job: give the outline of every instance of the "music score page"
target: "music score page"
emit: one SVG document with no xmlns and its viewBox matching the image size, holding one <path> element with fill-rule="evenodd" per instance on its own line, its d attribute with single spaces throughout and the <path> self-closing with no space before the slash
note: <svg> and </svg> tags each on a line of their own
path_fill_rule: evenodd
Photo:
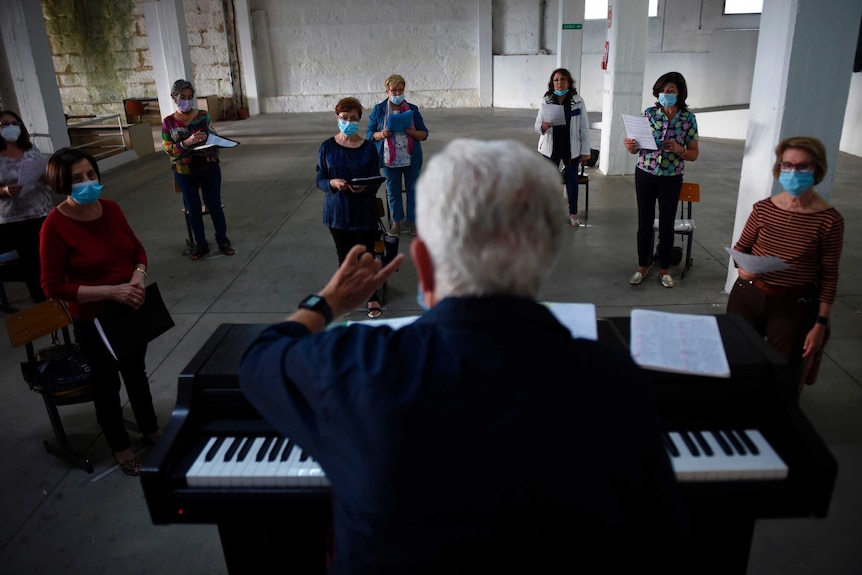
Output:
<svg viewBox="0 0 862 575">
<path fill-rule="evenodd" d="M 730 369 L 716 318 L 708 315 L 683 314 L 636 309 L 631 311 L 631 321 L 630 352 L 635 362 L 642 367 L 661 371 L 730 378 Z"/>
</svg>

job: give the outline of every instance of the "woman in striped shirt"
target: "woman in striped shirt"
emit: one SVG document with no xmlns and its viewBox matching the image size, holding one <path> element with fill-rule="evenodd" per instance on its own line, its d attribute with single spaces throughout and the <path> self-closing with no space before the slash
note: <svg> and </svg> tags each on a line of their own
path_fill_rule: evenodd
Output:
<svg viewBox="0 0 862 575">
<path fill-rule="evenodd" d="M 814 190 L 813 186 L 823 180 L 827 169 L 825 148 L 820 140 L 810 137 L 794 137 L 783 140 L 777 147 L 773 175 L 779 179 L 783 192 L 755 203 L 735 250 L 758 256 L 778 256 L 789 268 L 755 275 L 738 266 L 738 278 L 728 300 L 727 312 L 742 314 L 795 369 L 802 370 L 799 391 L 805 383 L 812 384 L 816 378 L 816 370 L 808 367 L 818 365 L 828 334 L 830 317 L 836 294 L 844 229 L 843 216 Z"/>
</svg>

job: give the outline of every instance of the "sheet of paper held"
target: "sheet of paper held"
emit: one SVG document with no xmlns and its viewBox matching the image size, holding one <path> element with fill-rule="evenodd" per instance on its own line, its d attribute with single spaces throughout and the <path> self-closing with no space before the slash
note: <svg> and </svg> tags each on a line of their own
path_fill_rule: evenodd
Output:
<svg viewBox="0 0 862 575">
<path fill-rule="evenodd" d="M 682 314 L 638 309 L 631 311 L 630 325 L 631 329 L 630 344 L 631 355 L 636 363 L 642 367 L 662 371 L 729 378 L 730 370 L 716 318 L 709 315 Z"/>
<path fill-rule="evenodd" d="M 725 247 L 726 250 L 737 264 L 746 271 L 753 274 L 759 274 L 782 270 L 791 268 L 782 260 L 776 256 L 759 256 L 740 252 L 729 247 Z"/>
<path fill-rule="evenodd" d="M 19 175 L 18 184 L 22 186 L 28 186 L 36 184 L 45 173 L 47 160 L 42 157 L 37 159 L 22 159 L 19 166 Z"/>
<path fill-rule="evenodd" d="M 639 147 L 643 149 L 654 150 L 658 150 L 648 119 L 642 116 L 633 116 L 623 114 L 622 116 L 627 135 L 627 137 L 637 140 Z"/>
<path fill-rule="evenodd" d="M 597 331 L 595 305 L 590 303 L 571 303 L 547 302 L 545 304 L 559 321 L 568 328 L 571 333 L 573 338 L 580 338 L 593 340 L 597 340 Z"/>
<path fill-rule="evenodd" d="M 566 124 L 564 109 L 562 105 L 550 103 L 542 103 L 542 117 L 545 122 L 551 122 L 553 126 L 565 126 Z"/>
<path fill-rule="evenodd" d="M 215 147 L 228 148 L 237 146 L 240 142 L 221 137 L 215 134 L 209 133 L 207 139 L 204 144 L 201 145 L 194 148 L 196 150 L 200 150 Z"/>
</svg>

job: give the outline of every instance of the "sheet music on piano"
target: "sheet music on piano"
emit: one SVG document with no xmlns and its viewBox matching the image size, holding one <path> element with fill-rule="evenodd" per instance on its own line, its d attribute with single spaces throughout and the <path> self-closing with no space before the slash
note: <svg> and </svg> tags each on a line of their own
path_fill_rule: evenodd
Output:
<svg viewBox="0 0 862 575">
<path fill-rule="evenodd" d="M 727 358 L 716 318 L 709 315 L 684 314 L 637 309 L 631 311 L 630 326 L 631 330 L 630 351 L 635 362 L 642 367 L 662 371 L 727 378 L 731 375 Z"/>
</svg>

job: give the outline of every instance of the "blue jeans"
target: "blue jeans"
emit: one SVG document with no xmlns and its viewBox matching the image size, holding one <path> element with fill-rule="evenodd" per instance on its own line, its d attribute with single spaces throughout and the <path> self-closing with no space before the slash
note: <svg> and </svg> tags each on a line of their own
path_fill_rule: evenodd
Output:
<svg viewBox="0 0 862 575">
<path fill-rule="evenodd" d="M 198 249 L 208 248 L 208 243 L 205 233 L 203 221 L 201 196 L 211 216 L 215 230 L 217 244 L 221 246 L 231 244 L 226 234 L 226 222 L 222 206 L 220 193 L 221 179 L 221 171 L 218 163 L 210 163 L 205 166 L 198 168 L 191 174 L 181 174 L 174 172 L 175 180 L 182 193 L 185 207 L 187 211 L 194 239 Z"/>
<path fill-rule="evenodd" d="M 386 178 L 386 191 L 391 217 L 394 222 L 399 222 L 405 219 L 402 198 L 402 179 L 407 198 L 407 206 L 406 219 L 411 222 L 415 222 L 415 187 L 422 167 L 414 161 L 410 166 L 394 168 L 383 167 L 383 173 Z"/>
</svg>

